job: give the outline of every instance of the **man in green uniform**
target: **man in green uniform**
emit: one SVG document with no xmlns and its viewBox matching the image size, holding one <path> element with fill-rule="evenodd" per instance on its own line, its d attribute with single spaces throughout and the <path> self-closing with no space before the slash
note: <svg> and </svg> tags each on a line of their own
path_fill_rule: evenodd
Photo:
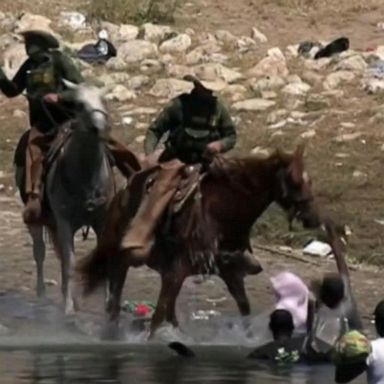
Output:
<svg viewBox="0 0 384 384">
<path fill-rule="evenodd" d="M 0 90 L 8 97 L 15 97 L 26 91 L 29 107 L 29 115 L 31 127 L 28 142 L 26 161 L 26 192 L 28 196 L 27 204 L 23 214 L 24 222 L 29 223 L 35 222 L 41 216 L 41 205 L 43 166 L 44 156 L 62 124 L 73 118 L 67 109 L 62 108 L 61 103 L 68 99 L 71 91 L 66 89 L 63 80 L 78 84 L 84 81 L 83 77 L 70 58 L 58 50 L 60 44 L 55 37 L 48 33 L 41 31 L 25 31 L 22 35 L 25 41 L 26 51 L 28 58 L 22 65 L 12 80 L 8 79 L 0 67 Z M 128 163 L 132 158 L 130 151 L 121 144 L 111 139 L 108 145 L 121 172 L 126 176 L 130 176 L 132 170 Z"/>
<path fill-rule="evenodd" d="M 150 127 L 147 133 L 144 145 L 146 155 L 152 155 L 164 134 L 169 134 L 165 144 L 165 149 L 159 158 L 160 166 L 160 171 L 157 178 L 148 195 L 144 197 L 139 209 L 122 241 L 122 249 L 132 251 L 139 257 L 146 257 L 152 246 L 154 239 L 154 231 L 163 213 L 176 192 L 181 178 L 181 174 L 185 164 L 195 164 L 207 162 L 216 154 L 226 152 L 233 148 L 236 142 L 236 132 L 234 124 L 227 110 L 220 100 L 214 94 L 210 83 L 199 81 L 196 77 L 188 75 L 184 79 L 192 82 L 194 87 L 190 94 L 183 94 L 172 100 Z"/>
</svg>

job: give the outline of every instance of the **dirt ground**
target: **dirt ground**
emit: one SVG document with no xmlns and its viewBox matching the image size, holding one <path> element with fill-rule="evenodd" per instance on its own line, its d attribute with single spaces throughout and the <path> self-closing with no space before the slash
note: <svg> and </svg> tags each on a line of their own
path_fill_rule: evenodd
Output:
<svg viewBox="0 0 384 384">
<path fill-rule="evenodd" d="M 348 98 L 334 99 L 333 113 L 326 113 L 316 127 L 316 134 L 307 145 L 307 168 L 313 180 L 315 195 L 322 210 L 329 213 L 338 221 L 349 225 L 352 231 L 348 253 L 351 259 L 380 265 L 384 262 L 383 225 L 379 220 L 384 219 L 383 158 L 384 133 L 381 124 L 371 121 L 372 111 L 384 104 L 382 96 L 370 96 L 356 87 L 345 89 Z M 256 26 L 269 37 L 268 47 L 278 46 L 283 49 L 288 45 L 311 39 L 327 40 L 344 35 L 350 38 L 353 49 L 367 49 L 384 43 L 384 31 L 377 31 L 376 24 L 384 19 L 384 3 L 380 0 L 352 1 L 342 0 L 338 1 L 226 0 L 194 0 L 190 3 L 184 4 L 177 18 L 176 27 L 192 27 L 196 30 L 212 31 L 225 28 L 238 35 L 250 35 L 251 27 Z M 27 125 L 26 117 L 15 116 L 14 109 L 27 110 L 24 99 L 7 100 L 0 95 L 0 160 L 1 168 L 0 181 L 4 186 L 0 201 L 0 253 L 2 258 L 0 284 L 0 290 L 18 289 L 32 294 L 34 284 L 34 268 L 31 256 L 31 245 L 20 221 L 20 210 L 13 183 L 12 155 L 18 138 Z M 271 296 L 261 294 L 268 291 L 266 287 L 268 274 L 287 268 L 295 271 L 308 281 L 333 267 L 333 262 L 320 261 L 318 266 L 266 254 L 260 254 L 268 273 L 256 278 L 249 279 L 248 286 L 255 308 L 259 309 L 271 302 Z M 305 127 L 296 127 L 288 130 L 283 137 L 274 137 L 265 127 L 265 117 L 243 114 L 243 125 L 239 127 L 239 142 L 237 152 L 247 152 L 256 146 L 280 146 L 291 148 Z M 298 231 L 290 235 L 280 210 L 273 209 L 257 224 L 258 242 L 279 245 L 301 246 L 314 235 Z M 353 272 L 353 282 L 357 296 L 367 316 L 373 307 L 384 294 L 380 270 L 369 267 Z M 1 0 L 1 11 L 29 11 L 44 14 L 50 3 L 49 17 L 61 9 L 71 9 L 70 1 L 41 0 L 33 3 L 16 0 Z M 132 275 L 127 286 L 131 297 L 139 299 L 149 298 L 153 299 L 156 292 L 153 288 L 156 275 L 143 270 Z M 343 144 L 331 139 L 338 134 L 358 131 L 362 133 L 361 139 Z M 134 135 L 116 124 L 116 135 L 136 149 L 140 149 L 133 140 Z M 58 264 L 51 254 L 47 261 L 47 278 L 58 280 Z M 350 177 L 355 170 L 367 176 L 361 179 Z M 118 112 L 130 106 L 113 106 L 117 122 Z M 53 295 L 59 297 L 59 287 L 54 286 L 48 291 Z M 256 63 L 265 53 L 261 50 L 252 60 Z M 224 287 L 219 284 L 214 294 L 225 293 Z M 229 309 L 235 308 L 229 299 L 223 305 Z M 353 123 L 355 128 L 350 128 L 340 123 Z M 143 104 L 151 106 L 151 100 L 142 100 Z M 86 251 L 83 244 L 80 248 L 80 255 Z M 201 286 L 201 292 L 206 291 L 206 286 Z"/>
</svg>

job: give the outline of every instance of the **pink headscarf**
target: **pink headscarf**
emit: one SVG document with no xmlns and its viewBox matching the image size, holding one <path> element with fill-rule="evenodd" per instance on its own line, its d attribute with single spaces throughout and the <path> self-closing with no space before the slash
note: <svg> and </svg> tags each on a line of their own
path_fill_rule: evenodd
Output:
<svg viewBox="0 0 384 384">
<path fill-rule="evenodd" d="M 283 272 L 270 279 L 278 301 L 276 305 L 275 309 L 284 309 L 290 312 L 293 318 L 294 324 L 296 329 L 302 329 L 306 326 L 308 311 L 309 291 L 306 285 L 299 277 L 292 273 L 288 272 Z"/>
</svg>

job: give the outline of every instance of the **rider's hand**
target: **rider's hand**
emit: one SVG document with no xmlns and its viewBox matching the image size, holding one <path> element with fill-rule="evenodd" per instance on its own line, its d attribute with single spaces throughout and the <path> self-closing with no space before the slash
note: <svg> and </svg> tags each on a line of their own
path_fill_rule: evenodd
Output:
<svg viewBox="0 0 384 384">
<path fill-rule="evenodd" d="M 208 144 L 206 149 L 209 154 L 217 154 L 221 152 L 222 150 L 222 143 L 219 141 L 215 141 Z"/>
<path fill-rule="evenodd" d="M 48 103 L 54 103 L 54 104 L 59 102 L 59 95 L 56 93 L 47 93 L 43 98 L 44 101 Z"/>
</svg>

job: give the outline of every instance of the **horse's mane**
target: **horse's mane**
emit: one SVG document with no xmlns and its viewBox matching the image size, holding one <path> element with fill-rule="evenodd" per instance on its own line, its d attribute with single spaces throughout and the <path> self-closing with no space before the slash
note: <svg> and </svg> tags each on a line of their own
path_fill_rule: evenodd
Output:
<svg viewBox="0 0 384 384">
<path fill-rule="evenodd" d="M 219 156 L 215 158 L 211 165 L 208 173 L 213 177 L 226 176 L 230 179 L 237 175 L 254 175 L 262 173 L 274 166 L 283 165 L 287 165 L 292 160 L 293 154 L 285 152 L 279 149 L 276 149 L 265 155 L 254 155 L 230 157 Z"/>
</svg>

